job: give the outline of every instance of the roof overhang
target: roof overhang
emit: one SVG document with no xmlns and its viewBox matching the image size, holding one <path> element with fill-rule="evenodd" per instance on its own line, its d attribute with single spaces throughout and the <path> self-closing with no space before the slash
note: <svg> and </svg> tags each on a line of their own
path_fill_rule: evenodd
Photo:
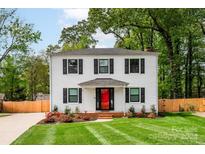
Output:
<svg viewBox="0 0 205 154">
<path fill-rule="evenodd" d="M 88 88 L 103 87 L 126 87 L 129 83 L 122 81 L 117 80 L 110 78 L 95 78 L 97 79 L 86 81 L 87 82 L 83 82 L 79 84 L 78 85 L 82 87 Z"/>
</svg>

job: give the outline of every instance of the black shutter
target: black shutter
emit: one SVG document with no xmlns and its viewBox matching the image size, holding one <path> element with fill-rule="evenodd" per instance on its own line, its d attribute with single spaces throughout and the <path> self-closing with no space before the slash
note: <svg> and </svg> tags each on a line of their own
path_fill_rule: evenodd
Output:
<svg viewBox="0 0 205 154">
<path fill-rule="evenodd" d="M 98 59 L 94 59 L 94 74 L 98 74 Z"/>
<path fill-rule="evenodd" d="M 79 74 L 83 74 L 83 59 L 79 59 Z"/>
<path fill-rule="evenodd" d="M 113 74 L 114 72 L 114 59 L 110 59 L 110 74 Z"/>
<path fill-rule="evenodd" d="M 63 103 L 67 103 L 67 88 L 63 88 Z"/>
<path fill-rule="evenodd" d="M 96 110 L 100 110 L 100 95 L 101 89 L 100 88 L 96 88 Z"/>
<path fill-rule="evenodd" d="M 129 74 L 129 59 L 125 59 L 125 74 Z"/>
<path fill-rule="evenodd" d="M 67 74 L 67 59 L 63 59 L 63 74 Z"/>
<path fill-rule="evenodd" d="M 110 94 L 110 110 L 114 110 L 114 88 L 110 88 L 109 90 Z"/>
<path fill-rule="evenodd" d="M 145 72 L 145 59 L 143 59 L 145 58 L 141 59 L 141 74 L 144 74 Z"/>
<path fill-rule="evenodd" d="M 79 88 L 79 103 L 82 103 L 82 88 Z"/>
<path fill-rule="evenodd" d="M 125 88 L 125 102 L 128 103 L 129 103 L 129 88 Z"/>
<path fill-rule="evenodd" d="M 145 88 L 141 88 L 141 103 L 145 103 Z"/>
</svg>

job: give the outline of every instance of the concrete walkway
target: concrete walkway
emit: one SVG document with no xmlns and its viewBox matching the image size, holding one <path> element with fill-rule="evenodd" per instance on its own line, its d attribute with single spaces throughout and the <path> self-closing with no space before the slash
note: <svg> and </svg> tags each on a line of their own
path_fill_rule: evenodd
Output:
<svg viewBox="0 0 205 154">
<path fill-rule="evenodd" d="M 16 114 L 11 114 L 10 116 L 0 117 L 0 145 L 4 144 L 5 145 L 11 144 L 13 141 L 28 129 L 32 126 L 36 124 L 38 122 L 45 117 L 45 113 L 18 113 Z"/>
<path fill-rule="evenodd" d="M 194 115 L 202 117 L 205 117 L 205 112 L 196 112 L 194 113 L 192 114 Z"/>
</svg>

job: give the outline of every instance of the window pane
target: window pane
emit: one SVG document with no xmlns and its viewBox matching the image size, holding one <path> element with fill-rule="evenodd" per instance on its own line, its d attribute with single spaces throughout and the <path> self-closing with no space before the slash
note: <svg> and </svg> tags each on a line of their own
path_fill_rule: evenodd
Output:
<svg viewBox="0 0 205 154">
<path fill-rule="evenodd" d="M 68 62 L 68 72 L 71 73 L 77 73 L 77 59 L 69 59 Z"/>
<path fill-rule="evenodd" d="M 130 90 L 130 94 L 133 95 L 139 95 L 139 88 L 131 88 Z"/>
<path fill-rule="evenodd" d="M 69 102 L 77 102 L 78 100 L 77 96 L 75 95 L 72 96 L 71 94 L 69 97 Z"/>
<path fill-rule="evenodd" d="M 106 59 L 100 59 L 99 64 L 101 66 L 108 66 L 108 60 Z"/>
<path fill-rule="evenodd" d="M 99 72 L 102 73 L 108 73 L 108 67 L 106 66 L 101 66 Z"/>
<path fill-rule="evenodd" d="M 69 89 L 69 95 L 77 95 L 78 93 L 77 88 L 71 88 L 73 89 Z"/>
<path fill-rule="evenodd" d="M 139 73 L 139 59 L 130 59 L 130 73 Z"/>
<path fill-rule="evenodd" d="M 139 102 L 139 95 L 131 95 L 130 97 L 130 101 L 133 102 Z"/>
</svg>

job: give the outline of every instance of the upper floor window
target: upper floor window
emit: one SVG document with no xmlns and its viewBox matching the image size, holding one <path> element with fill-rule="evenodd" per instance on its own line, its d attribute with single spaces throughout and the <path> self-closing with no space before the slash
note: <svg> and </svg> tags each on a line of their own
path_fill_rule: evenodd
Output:
<svg viewBox="0 0 205 154">
<path fill-rule="evenodd" d="M 145 72 L 145 59 L 143 58 L 139 59 L 125 59 L 125 74 L 134 73 L 139 73 L 144 74 Z"/>
<path fill-rule="evenodd" d="M 99 62 L 99 73 L 108 73 L 108 59 L 100 59 Z"/>
<path fill-rule="evenodd" d="M 94 74 L 98 74 L 100 73 L 104 74 L 108 73 L 113 74 L 114 72 L 114 59 L 110 58 L 112 59 L 94 59 Z"/>
<path fill-rule="evenodd" d="M 80 74 L 83 74 L 83 59 L 63 59 L 63 74 L 78 74 L 76 73 Z"/>
<path fill-rule="evenodd" d="M 73 74 L 78 73 L 78 63 L 77 59 L 69 59 L 68 62 L 68 73 L 75 73 Z"/>
<path fill-rule="evenodd" d="M 139 59 L 130 59 L 130 73 L 139 73 Z"/>
</svg>

